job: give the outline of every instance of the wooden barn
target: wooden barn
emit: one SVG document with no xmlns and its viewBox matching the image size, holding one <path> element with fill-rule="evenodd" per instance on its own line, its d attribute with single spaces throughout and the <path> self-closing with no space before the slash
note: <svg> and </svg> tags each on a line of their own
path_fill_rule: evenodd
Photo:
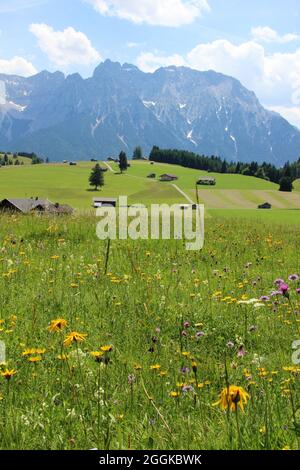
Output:
<svg viewBox="0 0 300 470">
<path fill-rule="evenodd" d="M 216 184 L 216 179 L 212 177 L 202 177 L 197 181 L 197 185 L 202 185 L 215 186 Z"/>
<path fill-rule="evenodd" d="M 164 174 L 160 176 L 160 181 L 165 182 L 175 181 L 179 179 L 178 178 L 176 175 L 172 174 Z"/>
<path fill-rule="evenodd" d="M 0 211 L 17 213 L 28 214 L 33 212 L 60 215 L 70 215 L 74 212 L 73 208 L 66 204 L 62 205 L 58 203 L 53 203 L 46 199 L 32 198 L 7 199 L 0 201 Z"/>
</svg>

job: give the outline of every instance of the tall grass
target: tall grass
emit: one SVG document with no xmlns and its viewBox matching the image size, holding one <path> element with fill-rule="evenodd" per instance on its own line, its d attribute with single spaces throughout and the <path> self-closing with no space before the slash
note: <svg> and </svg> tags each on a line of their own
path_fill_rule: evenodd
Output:
<svg viewBox="0 0 300 470">
<path fill-rule="evenodd" d="M 298 227 L 289 227 L 221 219 L 208 220 L 205 246 L 201 252 L 186 252 L 183 241 L 112 241 L 109 245 L 96 239 L 96 221 L 91 217 L 62 218 L 1 216 L 0 263 L 0 339 L 6 343 L 7 358 L 0 371 L 15 369 L 16 373 L 9 379 L 0 376 L 0 448 L 5 449 L 191 449 L 266 449 L 299 448 L 299 367 L 292 364 L 292 342 L 300 338 L 298 313 L 300 297 L 296 292 L 297 280 L 290 283 L 290 301 L 282 295 L 262 303 L 238 303 L 270 293 L 276 278 L 286 278 L 299 270 Z M 224 411 L 215 405 L 221 391 L 230 385 L 241 386 L 250 396 L 244 412 Z M 60 331 L 50 332 L 48 326 L 53 319 L 65 319 L 68 325 Z M 81 341 L 73 341 L 68 347 L 63 344 L 71 331 L 88 335 Z"/>
</svg>

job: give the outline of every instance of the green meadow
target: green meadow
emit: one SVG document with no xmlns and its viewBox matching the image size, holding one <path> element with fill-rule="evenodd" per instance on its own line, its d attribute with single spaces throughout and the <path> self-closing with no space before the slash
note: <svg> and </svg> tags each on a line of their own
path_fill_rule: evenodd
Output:
<svg viewBox="0 0 300 470">
<path fill-rule="evenodd" d="M 0 198 L 11 197 L 36 197 L 47 198 L 54 202 L 67 203 L 77 209 L 81 209 L 88 210 L 92 208 L 92 198 L 100 195 L 106 197 L 117 197 L 120 195 L 128 196 L 130 202 L 139 202 L 149 204 L 153 201 L 158 203 L 161 201 L 171 203 L 181 202 L 182 198 L 172 186 L 168 185 L 161 185 L 143 178 L 132 178 L 130 174 L 116 175 L 110 172 L 105 173 L 105 186 L 102 191 L 95 192 L 89 186 L 88 179 L 92 168 L 95 164 L 84 162 L 76 166 L 72 166 L 60 164 L 40 165 L 35 165 L 20 167 L 3 167 L 0 171 Z"/>
<path fill-rule="evenodd" d="M 279 193 L 277 185 L 253 178 L 233 175 L 216 175 L 217 187 L 199 189 L 199 199 L 206 204 L 205 241 L 202 251 L 187 251 L 183 240 L 124 240 L 100 241 L 96 236 L 96 219 L 91 205 L 94 195 L 112 196 L 127 195 L 130 203 L 185 203 L 187 197 L 196 201 L 195 182 L 201 172 L 173 166 L 136 162 L 121 176 L 115 164 L 105 175 L 105 187 L 97 193 L 89 188 L 88 181 L 93 163 L 81 162 L 76 166 L 56 164 L 0 168 L 0 197 L 46 197 L 55 202 L 68 203 L 78 210 L 71 216 L 1 214 L 0 241 L 0 352 L 0 449 L 7 449 L 204 449 L 299 449 L 300 405 L 299 368 L 300 313 L 299 218 L 297 186 L 291 195 Z M 174 184 L 147 179 L 149 172 L 177 174 L 179 178 Z M 273 210 L 256 210 L 257 203 L 275 200 Z"/>
<path fill-rule="evenodd" d="M 25 165 L 21 167 L 12 166 L 0 168 L 0 198 L 35 197 L 47 198 L 53 202 L 67 203 L 80 211 L 88 211 L 92 209 L 92 198 L 96 196 L 115 197 L 122 195 L 128 196 L 129 203 L 142 203 L 148 205 L 152 203 L 186 203 L 189 199 L 196 203 L 197 199 L 195 184 L 198 178 L 208 173 L 173 165 L 161 164 L 156 163 L 152 166 L 149 162 L 139 161 L 133 161 L 127 172 L 120 176 L 117 164 L 109 164 L 112 170 L 105 173 L 105 186 L 101 191 L 95 192 L 89 187 L 88 179 L 94 163 L 88 162 L 79 162 L 77 166 L 70 166 L 66 164 Z M 198 186 L 199 201 L 205 205 L 208 217 L 221 213 L 230 217 L 245 217 L 278 221 L 299 221 L 298 210 L 300 206 L 300 188 L 298 180 L 294 183 L 295 189 L 292 193 L 279 192 L 276 184 L 257 178 L 239 175 L 219 174 L 208 174 L 216 178 L 217 183 L 215 187 Z M 171 173 L 177 175 L 179 179 L 173 183 L 163 183 L 157 180 L 162 173 Z M 272 211 L 258 211 L 257 206 L 265 202 L 272 203 Z M 156 179 L 146 178 L 152 172 L 156 174 Z"/>
<path fill-rule="evenodd" d="M 77 215 L 69 218 L 62 217 L 2 215 L 0 233 L 0 297 L 1 301 L 0 339 L 6 347 L 6 357 L 0 368 L 0 449 L 202 449 L 299 449 L 300 403 L 299 385 L 300 369 L 291 356 L 300 357 L 291 345 L 300 338 L 299 324 L 300 297 L 296 290 L 300 285 L 298 277 L 288 281 L 290 275 L 299 272 L 299 226 L 276 222 L 232 219 L 218 214 L 207 220 L 203 251 L 187 252 L 182 241 L 112 241 L 109 250 L 107 242 L 96 239 L 94 217 Z M 277 277 L 288 282 L 288 292 L 270 298 Z"/>
</svg>

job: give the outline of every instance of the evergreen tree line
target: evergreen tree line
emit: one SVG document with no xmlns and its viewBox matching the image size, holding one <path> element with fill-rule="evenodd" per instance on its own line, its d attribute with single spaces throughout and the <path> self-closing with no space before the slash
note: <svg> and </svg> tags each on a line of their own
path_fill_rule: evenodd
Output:
<svg viewBox="0 0 300 470">
<path fill-rule="evenodd" d="M 234 162 L 228 162 L 217 156 L 211 156 L 199 155 L 188 151 L 172 149 L 164 149 L 154 146 L 150 154 L 149 159 L 156 162 L 180 165 L 184 167 L 218 173 L 239 174 L 256 177 L 279 184 L 283 178 L 292 182 L 300 177 L 300 157 L 296 162 L 291 164 L 288 161 L 282 168 L 278 168 L 274 165 L 266 162 L 259 164 L 254 161 L 250 163 Z"/>
</svg>

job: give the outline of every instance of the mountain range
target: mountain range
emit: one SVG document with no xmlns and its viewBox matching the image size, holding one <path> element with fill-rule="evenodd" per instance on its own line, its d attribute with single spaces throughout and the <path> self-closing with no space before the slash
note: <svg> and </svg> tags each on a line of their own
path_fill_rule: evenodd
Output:
<svg viewBox="0 0 300 470">
<path fill-rule="evenodd" d="M 135 146 L 141 145 L 146 156 L 154 145 L 164 148 L 186 149 L 200 154 L 217 155 L 228 160 L 267 162 L 280 165 L 289 160 L 293 161 L 300 157 L 300 131 L 278 114 L 265 109 L 252 91 L 247 90 L 237 79 L 212 71 L 202 72 L 184 67 L 172 66 L 158 69 L 155 73 L 144 73 L 134 65 L 117 63 L 106 60 L 96 68 L 92 77 L 84 79 L 78 74 L 66 76 L 60 72 L 51 73 L 44 71 L 29 78 L 0 74 L 0 150 L 35 152 L 54 161 L 97 158 L 102 159 L 117 155 L 123 149 L 130 157 Z"/>
</svg>

